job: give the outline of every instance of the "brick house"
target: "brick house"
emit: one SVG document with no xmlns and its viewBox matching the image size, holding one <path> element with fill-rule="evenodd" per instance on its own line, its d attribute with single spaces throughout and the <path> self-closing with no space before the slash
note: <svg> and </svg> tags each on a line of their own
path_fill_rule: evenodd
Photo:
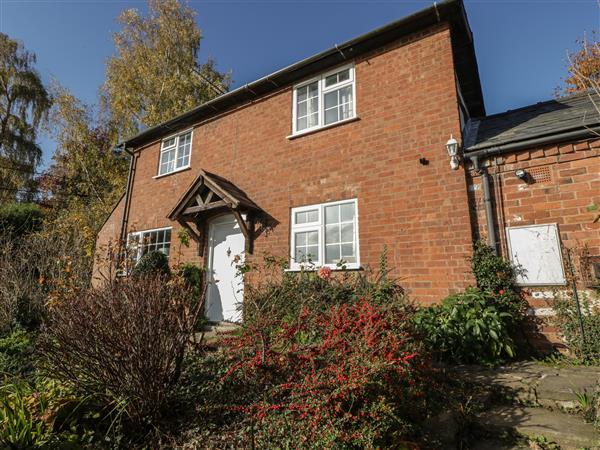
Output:
<svg viewBox="0 0 600 450">
<path fill-rule="evenodd" d="M 504 229 L 514 224 L 508 216 L 521 214 L 520 225 L 559 223 L 562 240 L 586 239 L 595 253 L 599 254 L 598 228 L 580 211 L 598 197 L 598 154 L 595 144 L 574 144 L 567 155 L 564 137 L 552 127 L 565 119 L 565 108 L 557 106 L 553 121 L 545 121 L 547 142 L 537 144 L 538 122 L 527 128 L 522 112 L 486 117 L 472 37 L 462 0 L 450 0 L 433 6 L 304 60 L 227 93 L 169 121 L 146 130 L 121 144 L 132 156 L 127 191 L 98 235 L 98 256 L 110 241 L 120 239 L 138 243 L 139 253 L 156 249 L 206 267 L 211 281 L 206 307 L 209 320 L 236 320 L 235 303 L 241 301 L 242 280 L 236 277 L 232 263 L 240 256 L 251 262 L 265 253 L 288 258 L 290 270 L 327 265 L 336 270 L 342 263 L 349 271 L 375 267 L 386 245 L 390 267 L 413 298 L 427 305 L 474 283 L 469 266 L 473 237 L 482 236 L 508 255 Z M 517 167 L 533 171 L 543 164 L 551 166 L 551 181 L 524 186 L 513 174 Z M 460 165 L 453 170 L 445 145 L 451 135 L 460 143 Z M 181 247 L 176 236 L 182 227 L 192 236 L 193 246 Z M 106 267 L 98 262 L 93 273 L 97 283 Z M 567 177 L 573 180 L 565 194 L 561 189 Z M 563 214 L 545 210 L 560 206 Z M 535 117 L 537 105 L 527 108 Z M 538 211 L 531 216 L 528 205 Z"/>
</svg>

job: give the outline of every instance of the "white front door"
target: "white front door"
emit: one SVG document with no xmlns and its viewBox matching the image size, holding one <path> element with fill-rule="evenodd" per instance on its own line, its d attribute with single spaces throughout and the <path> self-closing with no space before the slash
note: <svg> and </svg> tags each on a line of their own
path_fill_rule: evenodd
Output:
<svg viewBox="0 0 600 450">
<path fill-rule="evenodd" d="M 245 239 L 233 214 L 228 214 L 216 218 L 209 223 L 209 249 L 207 269 L 207 276 L 208 284 L 205 313 L 209 321 L 220 321 L 239 322 L 241 318 L 241 304 L 243 300 L 243 279 L 236 268 L 243 263 L 244 257 Z"/>
</svg>

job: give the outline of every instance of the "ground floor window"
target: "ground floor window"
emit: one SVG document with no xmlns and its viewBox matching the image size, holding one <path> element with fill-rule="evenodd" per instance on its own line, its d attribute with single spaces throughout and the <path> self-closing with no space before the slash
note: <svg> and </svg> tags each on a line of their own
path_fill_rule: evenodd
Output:
<svg viewBox="0 0 600 450">
<path fill-rule="evenodd" d="M 307 268 L 311 266 L 321 266 L 355 268 L 359 268 L 358 216 L 357 199 L 346 200 L 293 208 L 291 212 L 291 260 L 290 269 L 296 269 Z"/>
<path fill-rule="evenodd" d="M 156 229 L 143 231 L 133 232 L 128 235 L 127 245 L 129 256 L 134 264 L 138 262 L 143 255 L 149 252 L 158 251 L 163 253 L 168 256 L 170 255 L 171 235 L 171 227 Z"/>
</svg>

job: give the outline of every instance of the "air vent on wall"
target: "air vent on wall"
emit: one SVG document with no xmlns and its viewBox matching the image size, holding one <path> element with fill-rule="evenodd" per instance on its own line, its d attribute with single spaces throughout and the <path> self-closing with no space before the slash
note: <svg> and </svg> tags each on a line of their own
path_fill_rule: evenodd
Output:
<svg viewBox="0 0 600 450">
<path fill-rule="evenodd" d="M 541 167 L 536 167 L 528 169 L 528 172 L 535 183 L 542 183 L 551 181 L 551 174 L 549 166 L 543 166 Z"/>
</svg>

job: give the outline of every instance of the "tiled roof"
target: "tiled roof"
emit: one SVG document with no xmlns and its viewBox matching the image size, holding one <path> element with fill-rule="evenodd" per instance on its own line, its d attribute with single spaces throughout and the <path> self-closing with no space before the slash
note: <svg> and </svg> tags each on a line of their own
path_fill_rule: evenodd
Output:
<svg viewBox="0 0 600 450">
<path fill-rule="evenodd" d="M 588 127 L 594 127 L 600 124 L 600 97 L 595 94 L 591 96 L 586 93 L 556 99 L 493 115 L 473 121 L 465 139 L 466 153 L 489 148 L 501 147 L 506 145 L 543 137 L 562 134 L 580 129 L 584 130 Z"/>
</svg>

